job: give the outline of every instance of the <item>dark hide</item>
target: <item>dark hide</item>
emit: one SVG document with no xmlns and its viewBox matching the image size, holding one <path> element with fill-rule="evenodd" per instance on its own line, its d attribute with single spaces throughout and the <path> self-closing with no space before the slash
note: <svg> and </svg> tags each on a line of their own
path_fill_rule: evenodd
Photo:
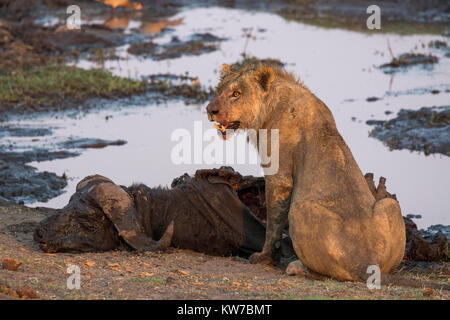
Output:
<svg viewBox="0 0 450 320">
<path fill-rule="evenodd" d="M 448 259 L 447 252 L 448 240 L 446 236 L 440 231 L 433 235 L 428 241 L 424 238 L 411 218 L 404 217 L 407 238 L 405 252 L 405 260 L 426 261 L 447 261 Z"/>
<path fill-rule="evenodd" d="M 78 188 L 87 180 L 85 179 L 78 184 L 76 193 L 71 198 L 68 205 L 58 212 L 41 221 L 34 233 L 34 240 L 39 243 L 42 250 L 48 252 L 74 252 L 105 251 L 114 249 L 119 247 L 121 242 L 117 233 L 112 223 L 101 210 L 89 198 L 89 190 L 91 186 L 110 180 L 99 176 L 95 176 L 91 183 L 82 188 Z"/>
<path fill-rule="evenodd" d="M 98 175 L 87 177 L 78 184 L 76 193 L 71 197 L 69 204 L 57 213 L 43 220 L 36 229 L 34 237 L 44 252 L 79 252 L 102 251 L 124 248 L 142 250 L 162 250 L 170 244 L 175 247 L 189 249 L 214 255 L 240 255 L 246 257 L 261 250 L 265 237 L 265 227 L 263 223 L 266 219 L 265 184 L 264 178 L 248 176 L 244 177 L 229 168 L 224 167 L 220 169 L 198 170 L 193 178 L 186 174 L 173 180 L 171 189 L 149 188 L 144 185 L 134 185 L 128 188 L 116 185 L 109 179 Z M 444 235 L 437 234 L 430 243 L 423 239 L 412 220 L 405 218 L 407 239 L 405 258 L 411 260 L 437 261 L 445 259 L 444 251 L 447 240 Z M 386 191 L 385 178 L 381 177 L 377 188 L 373 180 L 373 174 L 369 173 L 365 177 L 371 191 L 377 200 L 388 197 L 396 200 L 395 196 Z M 286 232 L 282 244 L 284 256 L 289 257 L 295 255 Z"/>
<path fill-rule="evenodd" d="M 174 180 L 171 189 L 149 188 L 144 185 L 134 185 L 128 188 L 115 185 L 111 180 L 98 175 L 87 177 L 78 184 L 76 192 L 70 200 L 69 204 L 59 212 L 43 220 L 36 229 L 34 239 L 39 243 L 42 250 L 49 252 L 75 252 L 102 251 L 126 247 L 138 250 L 162 250 L 171 244 L 175 247 L 197 251 L 215 255 L 238 255 L 247 256 L 262 249 L 265 237 L 265 227 L 239 198 L 239 191 L 251 208 L 256 208 L 259 203 L 265 211 L 264 198 L 259 198 L 258 193 L 253 194 L 254 190 L 264 185 L 264 178 L 243 177 L 229 168 L 210 170 L 198 170 L 193 178 L 186 175 Z"/>
</svg>

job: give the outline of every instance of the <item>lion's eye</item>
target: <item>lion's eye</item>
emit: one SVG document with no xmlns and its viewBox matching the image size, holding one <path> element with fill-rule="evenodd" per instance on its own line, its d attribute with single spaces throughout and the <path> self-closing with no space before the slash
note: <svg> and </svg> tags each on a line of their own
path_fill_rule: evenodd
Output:
<svg viewBox="0 0 450 320">
<path fill-rule="evenodd" d="M 241 93 L 238 91 L 234 91 L 232 95 L 233 97 L 237 97 L 240 96 Z"/>
</svg>

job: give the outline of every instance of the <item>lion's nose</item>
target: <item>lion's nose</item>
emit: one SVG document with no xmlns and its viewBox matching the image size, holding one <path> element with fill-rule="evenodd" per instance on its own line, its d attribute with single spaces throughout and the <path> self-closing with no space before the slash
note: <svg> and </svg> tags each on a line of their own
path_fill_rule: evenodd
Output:
<svg viewBox="0 0 450 320">
<path fill-rule="evenodd" d="M 213 102 L 214 103 L 210 103 L 207 107 L 206 109 L 208 114 L 209 115 L 217 115 L 219 113 L 219 109 L 218 104 Z"/>
</svg>

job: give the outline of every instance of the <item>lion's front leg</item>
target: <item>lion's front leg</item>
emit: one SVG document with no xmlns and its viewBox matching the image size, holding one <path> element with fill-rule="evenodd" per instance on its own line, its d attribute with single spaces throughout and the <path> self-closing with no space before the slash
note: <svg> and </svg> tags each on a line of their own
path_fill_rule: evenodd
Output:
<svg viewBox="0 0 450 320">
<path fill-rule="evenodd" d="M 280 259 L 281 251 L 281 243 L 282 231 L 287 223 L 292 187 L 293 185 L 291 176 L 272 175 L 274 176 L 266 176 L 266 196 L 267 214 L 266 237 L 264 246 L 262 252 L 253 254 L 250 258 L 250 263 L 274 264 Z"/>
</svg>

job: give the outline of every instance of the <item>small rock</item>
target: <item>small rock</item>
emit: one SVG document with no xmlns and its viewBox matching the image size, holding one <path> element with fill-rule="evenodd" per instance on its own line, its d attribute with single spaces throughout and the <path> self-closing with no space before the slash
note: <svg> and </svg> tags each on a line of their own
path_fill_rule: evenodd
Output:
<svg viewBox="0 0 450 320">
<path fill-rule="evenodd" d="M 19 297 L 25 299 L 36 299 L 38 296 L 36 292 L 32 289 L 28 287 L 22 287 L 16 290 L 16 291 Z"/>
<path fill-rule="evenodd" d="M 18 296 L 18 294 L 7 285 L 5 284 L 1 284 L 0 282 L 0 297 L 3 293 L 3 295 L 11 296 L 17 298 Z"/>
<path fill-rule="evenodd" d="M 16 271 L 22 264 L 23 263 L 16 260 L 7 258 L 4 258 L 2 261 L 3 270 L 4 269 L 12 271 Z"/>
<path fill-rule="evenodd" d="M 423 291 L 423 295 L 426 296 L 430 297 L 434 297 L 434 290 L 430 288 L 425 288 Z"/>
<path fill-rule="evenodd" d="M 121 266 L 117 263 L 108 263 L 108 266 L 112 268 L 117 268 Z"/>
<path fill-rule="evenodd" d="M 176 279 L 174 277 L 168 276 L 166 279 L 166 284 L 172 284 L 176 282 Z"/>
<path fill-rule="evenodd" d="M 154 276 L 154 273 L 142 272 L 141 273 L 141 277 L 143 278 L 150 277 Z"/>
<path fill-rule="evenodd" d="M 435 64 L 440 60 L 436 56 L 430 55 L 419 54 L 411 53 L 405 53 L 396 58 L 393 58 L 391 62 L 382 65 L 379 67 L 387 73 L 391 73 L 394 69 L 407 67 L 413 65 L 422 65 Z"/>
<path fill-rule="evenodd" d="M 177 272 L 183 275 L 189 275 L 189 272 L 182 270 L 177 270 Z"/>
<path fill-rule="evenodd" d="M 428 47 L 431 48 L 436 48 L 438 49 L 447 47 L 447 42 L 439 40 L 433 40 L 435 41 L 431 41 L 428 43 Z"/>
<path fill-rule="evenodd" d="M 95 262 L 88 260 L 86 260 L 85 263 L 86 266 L 91 267 L 95 266 L 97 264 Z"/>
</svg>

